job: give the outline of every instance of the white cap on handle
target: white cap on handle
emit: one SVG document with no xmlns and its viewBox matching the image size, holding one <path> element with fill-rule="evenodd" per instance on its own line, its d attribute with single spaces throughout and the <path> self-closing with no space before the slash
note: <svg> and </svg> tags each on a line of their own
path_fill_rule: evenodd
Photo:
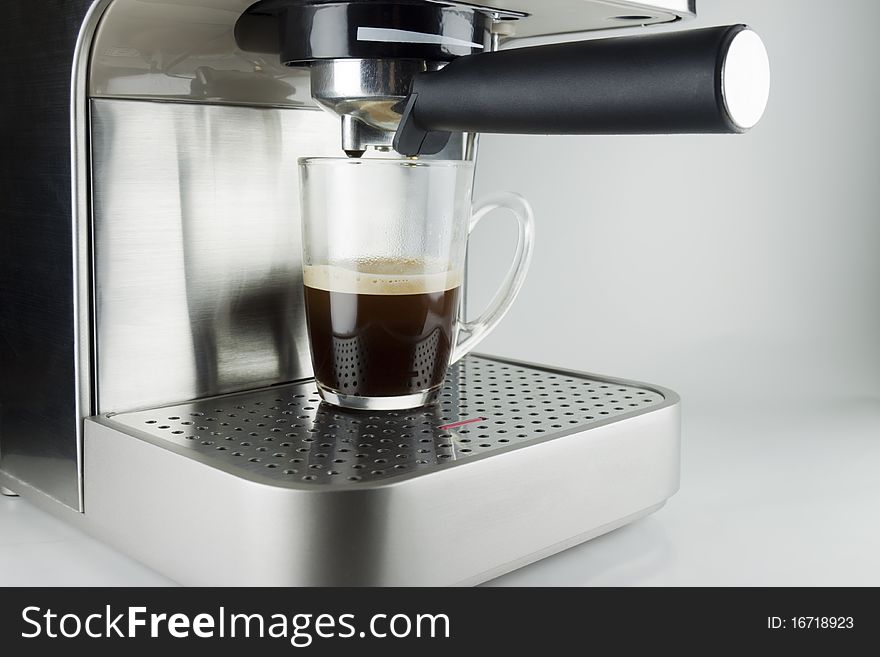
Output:
<svg viewBox="0 0 880 657">
<path fill-rule="evenodd" d="M 767 51 L 760 37 L 751 29 L 743 29 L 734 36 L 729 45 L 722 67 L 721 76 L 722 95 L 729 117 L 738 128 L 744 131 L 753 127 L 761 118 L 768 102 L 770 86 L 770 69 Z"/>
</svg>

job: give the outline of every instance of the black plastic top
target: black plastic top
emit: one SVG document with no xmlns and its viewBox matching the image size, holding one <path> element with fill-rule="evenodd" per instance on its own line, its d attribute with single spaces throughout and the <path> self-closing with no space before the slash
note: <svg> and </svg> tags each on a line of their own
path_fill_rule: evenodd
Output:
<svg viewBox="0 0 880 657">
<path fill-rule="evenodd" d="M 263 0 L 251 6 L 239 19 L 235 27 L 236 42 L 242 50 L 278 54 L 285 65 L 297 65 L 320 59 L 368 59 L 399 58 L 444 61 L 480 52 L 488 41 L 492 20 L 490 15 L 473 7 L 451 6 L 415 0 L 351 0 L 347 2 L 320 0 Z"/>
</svg>

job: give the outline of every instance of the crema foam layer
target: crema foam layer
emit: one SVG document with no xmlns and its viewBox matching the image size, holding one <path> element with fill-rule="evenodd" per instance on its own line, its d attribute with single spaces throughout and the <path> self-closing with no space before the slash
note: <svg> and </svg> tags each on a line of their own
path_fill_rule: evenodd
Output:
<svg viewBox="0 0 880 657">
<path fill-rule="evenodd" d="M 380 264 L 369 263 L 362 265 L 347 266 L 343 265 L 313 265 L 304 267 L 304 284 L 311 288 L 343 293 L 381 295 L 398 295 L 438 293 L 459 287 L 462 281 L 462 273 L 444 268 L 413 261 L 403 261 Z"/>
</svg>

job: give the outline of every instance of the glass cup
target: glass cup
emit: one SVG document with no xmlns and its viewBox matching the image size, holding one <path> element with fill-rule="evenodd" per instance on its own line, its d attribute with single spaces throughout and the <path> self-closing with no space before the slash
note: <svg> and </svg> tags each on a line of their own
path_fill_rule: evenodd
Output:
<svg viewBox="0 0 880 657">
<path fill-rule="evenodd" d="M 461 161 L 324 158 L 299 159 L 302 213 L 305 302 L 313 367 L 318 390 L 325 402 L 350 409 L 387 410 L 414 408 L 431 402 L 443 383 L 447 368 L 476 346 L 506 314 L 522 285 L 532 254 L 533 212 L 524 198 L 512 193 L 495 193 L 472 209 L 473 162 Z M 467 238 L 481 218 L 496 208 L 508 209 L 517 222 L 518 238 L 513 260 L 501 287 L 482 315 L 473 321 L 463 320 L 461 313 Z"/>
</svg>

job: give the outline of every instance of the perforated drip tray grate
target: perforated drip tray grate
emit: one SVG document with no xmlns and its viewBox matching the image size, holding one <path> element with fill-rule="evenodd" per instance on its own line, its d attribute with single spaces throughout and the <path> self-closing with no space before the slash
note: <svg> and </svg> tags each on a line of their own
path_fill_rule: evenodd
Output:
<svg viewBox="0 0 880 657">
<path fill-rule="evenodd" d="M 148 410 L 107 416 L 111 423 L 172 442 L 199 455 L 201 460 L 235 472 L 300 485 L 343 486 L 396 478 L 445 467 L 453 463 L 583 430 L 611 419 L 619 420 L 662 405 L 665 397 L 657 391 L 627 384 L 471 354 L 451 368 L 436 404 L 412 411 L 347 412 L 321 402 L 313 382 L 297 383 Z"/>
</svg>

